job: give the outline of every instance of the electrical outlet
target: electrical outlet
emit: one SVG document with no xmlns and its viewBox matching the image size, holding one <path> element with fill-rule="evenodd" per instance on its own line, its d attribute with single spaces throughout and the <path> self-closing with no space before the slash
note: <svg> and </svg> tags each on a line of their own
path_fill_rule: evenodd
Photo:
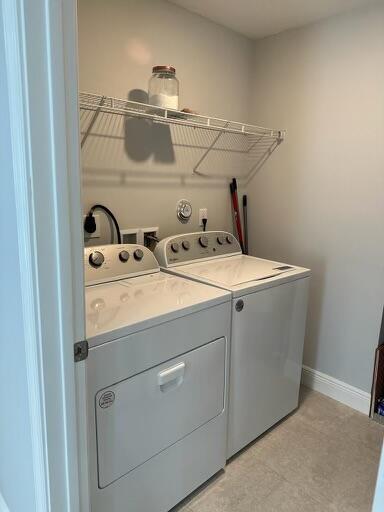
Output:
<svg viewBox="0 0 384 512">
<path fill-rule="evenodd" d="M 98 214 L 94 214 L 94 218 L 96 223 L 96 229 L 94 233 L 87 233 L 84 229 L 84 236 L 85 240 L 87 240 L 95 238 L 100 238 L 101 234 L 100 221 L 100 217 Z M 86 217 L 84 214 L 83 218 L 83 222 L 84 221 Z"/>
<path fill-rule="evenodd" d="M 203 224 L 202 220 L 204 219 L 208 219 L 208 209 L 206 208 L 203 208 L 199 209 L 199 226 L 203 226 Z"/>
</svg>

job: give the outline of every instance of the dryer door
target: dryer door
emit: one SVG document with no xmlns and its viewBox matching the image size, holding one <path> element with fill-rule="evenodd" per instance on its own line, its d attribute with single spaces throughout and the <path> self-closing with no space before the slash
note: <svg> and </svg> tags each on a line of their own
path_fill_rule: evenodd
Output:
<svg viewBox="0 0 384 512">
<path fill-rule="evenodd" d="M 132 470 L 223 412 L 224 408 L 226 340 L 221 338 L 158 366 L 143 372 L 97 393 L 95 400 L 97 431 L 98 465 L 99 487 L 104 488 Z"/>
</svg>

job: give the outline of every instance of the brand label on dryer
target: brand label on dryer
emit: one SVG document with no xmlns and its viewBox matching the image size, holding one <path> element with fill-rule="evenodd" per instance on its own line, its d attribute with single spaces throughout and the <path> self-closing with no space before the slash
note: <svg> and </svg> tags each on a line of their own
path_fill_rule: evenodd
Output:
<svg viewBox="0 0 384 512">
<path fill-rule="evenodd" d="M 115 400 L 115 393 L 112 391 L 107 391 L 103 393 L 99 399 L 99 406 L 102 408 L 107 408 L 111 406 Z"/>
</svg>

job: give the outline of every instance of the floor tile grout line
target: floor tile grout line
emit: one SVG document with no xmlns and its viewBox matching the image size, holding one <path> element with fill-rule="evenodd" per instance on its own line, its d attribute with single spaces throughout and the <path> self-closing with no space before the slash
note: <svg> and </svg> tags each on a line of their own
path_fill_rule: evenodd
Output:
<svg viewBox="0 0 384 512">
<path fill-rule="evenodd" d="M 319 497 L 310 493 L 299 484 L 295 483 L 294 485 L 296 489 L 300 489 L 301 492 L 312 499 L 320 505 L 323 505 L 322 501 L 319 498 Z M 285 476 L 281 475 L 283 479 L 288 485 L 292 486 L 292 482 L 288 480 Z M 334 502 L 328 499 L 328 497 L 325 497 L 325 499 L 329 505 L 334 505 Z"/>
</svg>

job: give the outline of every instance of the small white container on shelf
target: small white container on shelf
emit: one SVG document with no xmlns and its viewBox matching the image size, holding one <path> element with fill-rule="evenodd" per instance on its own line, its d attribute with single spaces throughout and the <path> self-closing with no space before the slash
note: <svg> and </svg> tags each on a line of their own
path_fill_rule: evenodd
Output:
<svg viewBox="0 0 384 512">
<path fill-rule="evenodd" d="M 155 66 L 152 71 L 152 75 L 149 81 L 149 88 L 148 92 L 149 102 L 152 105 L 168 109 L 173 109 L 178 110 L 179 106 L 179 82 L 176 76 L 176 71 L 174 67 L 170 66 L 166 66 Z"/>
</svg>

